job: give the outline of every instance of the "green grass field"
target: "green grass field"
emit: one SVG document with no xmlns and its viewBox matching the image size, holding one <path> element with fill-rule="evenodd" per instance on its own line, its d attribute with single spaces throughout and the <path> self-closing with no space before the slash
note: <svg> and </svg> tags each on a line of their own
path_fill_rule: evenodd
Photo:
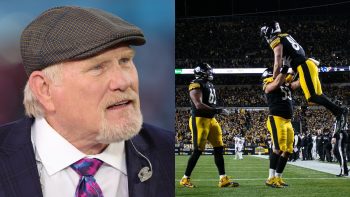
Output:
<svg viewBox="0 0 350 197">
<path fill-rule="evenodd" d="M 350 179 L 342 177 L 339 178 L 334 175 L 320 172 L 304 168 L 288 165 L 286 167 L 283 175 L 284 179 L 289 185 L 289 187 L 277 189 L 265 186 L 264 182 L 268 175 L 268 168 L 269 164 L 267 159 L 258 158 L 251 156 L 245 156 L 243 160 L 234 160 L 234 156 L 225 156 L 226 174 L 241 184 L 239 188 L 218 188 L 217 185 L 219 179 L 213 156 L 202 155 L 199 160 L 196 167 L 191 175 L 191 179 L 196 188 L 184 188 L 179 185 L 179 181 L 182 177 L 187 164 L 188 156 L 176 156 L 175 191 L 176 196 L 188 196 L 192 197 L 203 196 L 255 196 L 278 196 L 282 197 L 291 196 L 303 196 L 307 197 L 316 196 L 323 196 L 332 197 L 341 196 L 343 197 L 350 196 Z"/>
</svg>

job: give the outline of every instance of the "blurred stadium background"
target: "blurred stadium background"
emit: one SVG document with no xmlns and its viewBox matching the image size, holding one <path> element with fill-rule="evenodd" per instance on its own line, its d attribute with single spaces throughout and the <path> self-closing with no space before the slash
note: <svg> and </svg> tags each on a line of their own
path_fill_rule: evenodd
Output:
<svg viewBox="0 0 350 197">
<path fill-rule="evenodd" d="M 70 5 L 99 8 L 111 12 L 140 27 L 144 31 L 147 41 L 146 45 L 139 47 L 135 47 L 137 52 L 135 63 L 139 71 L 141 103 L 145 121 L 170 130 L 174 130 L 174 77 L 173 73 L 174 63 L 174 52 L 175 4 L 173 1 L 153 0 L 131 0 L 125 1 L 103 0 L 60 0 L 48 1 L 42 0 L 28 1 L 12 0 L 12 1 L 0 1 L 0 124 L 18 119 L 24 115 L 22 103 L 22 91 L 27 79 L 23 69 L 19 51 L 19 40 L 21 32 L 28 23 L 45 10 L 52 7 L 66 5 Z"/>
<path fill-rule="evenodd" d="M 278 21 L 283 32 L 291 34 L 303 47 L 307 56 L 321 61 L 319 68 L 321 81 L 324 93 L 333 99 L 341 101 L 343 105 L 350 106 L 350 29 L 350 1 L 333 1 L 329 0 L 307 1 L 298 0 L 292 1 L 273 0 L 269 1 L 255 1 L 233 0 L 218 1 L 176 0 L 176 25 L 175 82 L 176 86 L 175 149 L 175 155 L 183 155 L 176 157 L 176 196 L 183 196 L 191 194 L 191 196 L 218 195 L 220 191 L 216 189 L 200 188 L 189 191 L 179 188 L 178 181 L 182 176 L 188 159 L 187 155 L 191 153 L 191 136 L 188 126 L 188 121 L 190 114 L 190 99 L 188 95 L 188 85 L 194 76 L 190 74 L 184 74 L 185 69 L 193 69 L 199 62 L 207 62 L 215 68 L 228 69 L 239 69 L 239 73 L 232 74 L 232 70 L 227 70 L 226 74 L 214 74 L 214 79 L 218 100 L 218 106 L 227 107 L 232 113 L 229 117 L 216 117 L 223 128 L 223 138 L 226 145 L 226 154 L 234 154 L 234 137 L 239 134 L 245 137 L 245 154 L 267 154 L 269 138 L 265 124 L 268 111 L 263 95 L 260 78 L 261 73 L 246 73 L 258 68 L 262 69 L 273 66 L 273 53 L 259 36 L 261 26 L 264 22 L 274 20 Z M 311 159 L 317 162 L 330 162 L 337 166 L 336 160 L 331 153 L 330 139 L 334 121 L 332 115 L 325 108 L 317 106 L 307 106 L 302 91 L 298 90 L 293 95 L 295 110 L 293 120 L 294 130 L 300 134 L 301 142 L 300 148 L 305 150 L 305 159 Z M 307 176 L 312 180 L 297 182 L 303 184 L 287 196 L 298 194 L 309 195 L 313 194 L 301 193 L 301 189 L 312 190 L 313 185 L 308 186 L 307 181 L 314 181 L 318 189 L 320 185 L 330 184 L 333 180 L 319 182 L 306 172 L 297 175 L 302 178 Z M 217 174 L 213 161 L 209 161 L 212 165 L 214 173 L 207 173 L 200 162 L 195 169 L 192 180 L 195 184 L 197 179 L 217 179 Z M 229 168 L 234 170 L 233 176 L 238 176 L 241 180 L 252 178 L 252 173 L 241 173 L 235 168 L 245 167 L 236 161 L 232 162 L 233 157 L 226 156 Z M 344 184 L 349 184 L 349 178 L 339 182 L 343 186 L 337 195 L 331 187 L 323 195 L 333 194 L 337 196 L 345 192 L 349 195 L 349 190 L 345 188 Z M 268 166 L 266 159 L 264 171 L 259 177 L 260 186 L 268 174 Z M 253 193 L 257 196 L 271 195 L 271 193 Z M 238 190 L 251 191 L 252 187 L 243 187 Z M 212 150 L 210 145 L 204 154 L 211 154 Z M 302 152 L 299 159 L 303 159 Z M 290 171 L 290 164 L 286 169 Z M 212 159 L 204 157 L 203 160 Z M 308 150 L 313 153 L 308 154 Z"/>
</svg>

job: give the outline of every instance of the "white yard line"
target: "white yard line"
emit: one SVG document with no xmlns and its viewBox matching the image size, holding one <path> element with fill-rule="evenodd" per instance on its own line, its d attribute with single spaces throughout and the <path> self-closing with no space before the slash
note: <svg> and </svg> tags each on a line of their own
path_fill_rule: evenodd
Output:
<svg viewBox="0 0 350 197">
<path fill-rule="evenodd" d="M 336 175 L 339 174 L 340 170 L 340 167 L 338 163 L 329 163 L 321 162 L 317 160 L 307 160 L 303 161 L 299 159 L 300 160 L 298 160 L 294 162 L 288 162 L 289 165 L 292 165 L 305 168 L 314 170 L 327 173 Z M 266 155 L 253 155 L 251 156 L 268 159 L 268 156 Z M 348 176 L 345 178 L 350 178 L 350 176 Z M 341 177 L 339 178 L 344 178 L 342 177 Z"/>
<path fill-rule="evenodd" d="M 291 178 L 287 178 L 283 177 L 283 180 L 328 180 L 341 179 L 345 179 L 342 177 L 326 178 L 315 178 L 305 177 Z M 248 179 L 242 178 L 244 179 L 235 178 L 232 180 L 236 181 L 241 180 L 245 181 L 246 180 L 254 181 L 255 180 L 264 181 L 267 179 L 265 178 L 252 178 Z M 218 181 L 218 179 L 195 179 L 197 178 L 193 179 L 193 181 L 197 182 L 198 180 L 198 182 L 213 181 Z M 175 179 L 176 181 L 180 181 L 180 179 Z"/>
</svg>

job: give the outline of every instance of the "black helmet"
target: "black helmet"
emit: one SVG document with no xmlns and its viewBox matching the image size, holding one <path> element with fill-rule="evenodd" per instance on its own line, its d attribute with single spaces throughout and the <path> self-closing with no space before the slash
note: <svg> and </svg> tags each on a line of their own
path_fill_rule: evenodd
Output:
<svg viewBox="0 0 350 197">
<path fill-rule="evenodd" d="M 194 74 L 196 78 L 199 78 L 209 80 L 213 80 L 213 70 L 211 66 L 207 63 L 200 63 L 194 70 Z"/>
<path fill-rule="evenodd" d="M 263 81 L 265 79 L 273 76 L 273 68 L 271 67 L 269 68 L 268 68 L 263 72 L 261 77 Z"/>
<path fill-rule="evenodd" d="M 264 37 L 266 40 L 267 41 L 271 40 L 277 33 L 281 33 L 281 30 L 278 22 L 276 21 L 272 21 L 272 22 L 264 24 L 261 28 L 260 32 L 260 36 Z"/>
</svg>

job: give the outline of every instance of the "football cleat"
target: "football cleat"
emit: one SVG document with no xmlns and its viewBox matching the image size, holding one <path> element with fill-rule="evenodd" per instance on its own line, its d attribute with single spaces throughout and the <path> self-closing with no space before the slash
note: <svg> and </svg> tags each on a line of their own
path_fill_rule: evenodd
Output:
<svg viewBox="0 0 350 197">
<path fill-rule="evenodd" d="M 180 181 L 180 185 L 186 187 L 190 188 L 194 188 L 195 186 L 191 183 L 190 178 L 185 178 L 183 177 Z"/>
<path fill-rule="evenodd" d="M 348 176 L 348 173 L 343 173 L 341 169 L 341 171 L 339 175 L 335 175 L 338 177 Z"/>
<path fill-rule="evenodd" d="M 265 185 L 270 186 L 272 186 L 274 179 L 274 177 L 270 178 L 269 178 L 265 181 Z"/>
<path fill-rule="evenodd" d="M 286 186 L 290 186 L 286 183 L 285 183 L 281 177 L 275 177 L 276 181 L 280 183 L 279 184 L 286 187 Z"/>
<path fill-rule="evenodd" d="M 274 188 L 284 188 L 284 186 L 280 184 L 277 178 L 278 177 L 273 177 L 271 178 L 266 180 L 265 183 L 266 185 Z"/>
<path fill-rule="evenodd" d="M 219 182 L 218 187 L 238 187 L 239 185 L 239 183 L 231 181 L 230 180 L 228 177 L 229 176 L 225 176 L 221 178 L 220 178 Z"/>
</svg>

